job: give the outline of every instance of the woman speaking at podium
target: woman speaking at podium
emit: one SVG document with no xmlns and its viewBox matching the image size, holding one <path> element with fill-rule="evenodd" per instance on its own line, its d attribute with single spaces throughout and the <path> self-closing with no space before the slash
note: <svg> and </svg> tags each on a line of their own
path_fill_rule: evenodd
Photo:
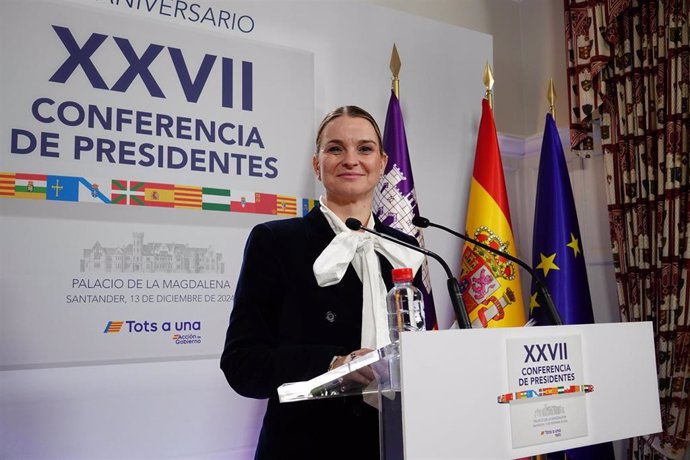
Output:
<svg viewBox="0 0 690 460">
<path fill-rule="evenodd" d="M 392 287 L 391 268 L 407 266 L 418 270 L 424 257 L 420 254 L 367 233 L 350 231 L 343 223 L 352 216 L 368 227 L 414 244 L 417 240 L 381 224 L 372 213 L 373 194 L 387 163 L 378 126 L 370 114 L 357 106 L 344 106 L 329 113 L 319 126 L 312 163 L 317 179 L 323 183 L 325 194 L 315 208 L 304 217 L 273 221 L 258 225 L 251 231 L 247 242 L 221 361 L 221 367 L 231 387 L 242 396 L 269 399 L 255 455 L 255 459 L 376 459 L 379 455 L 377 410 L 357 396 L 283 404 L 279 403 L 276 390 L 283 383 L 310 379 L 372 350 L 389 343 L 385 301 L 386 292 Z"/>
</svg>

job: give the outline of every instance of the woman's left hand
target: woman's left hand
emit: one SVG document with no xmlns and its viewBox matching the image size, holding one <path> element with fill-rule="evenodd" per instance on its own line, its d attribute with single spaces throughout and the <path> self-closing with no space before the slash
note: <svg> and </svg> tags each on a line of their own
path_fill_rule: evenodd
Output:
<svg viewBox="0 0 690 460">
<path fill-rule="evenodd" d="M 367 385 L 374 380 L 374 374 L 372 370 L 368 365 L 362 368 L 345 376 L 343 379 L 349 383 L 356 383 L 364 385 Z M 353 361 L 359 357 L 368 354 L 374 350 L 366 348 L 362 348 L 352 352 L 347 355 L 337 357 L 331 367 L 333 369 Z"/>
</svg>

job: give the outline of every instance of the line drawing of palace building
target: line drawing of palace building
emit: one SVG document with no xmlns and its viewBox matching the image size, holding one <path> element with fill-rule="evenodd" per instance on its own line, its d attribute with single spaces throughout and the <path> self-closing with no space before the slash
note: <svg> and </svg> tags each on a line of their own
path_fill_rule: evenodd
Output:
<svg viewBox="0 0 690 460">
<path fill-rule="evenodd" d="M 197 248 L 191 247 L 187 244 L 173 243 L 144 242 L 144 232 L 135 232 L 131 243 L 112 248 L 102 246 L 97 240 L 92 247 L 84 249 L 80 265 L 80 272 L 111 272 L 134 273 L 211 273 L 220 274 L 224 273 L 224 265 L 222 254 L 213 250 L 211 246 L 204 248 Z"/>
</svg>

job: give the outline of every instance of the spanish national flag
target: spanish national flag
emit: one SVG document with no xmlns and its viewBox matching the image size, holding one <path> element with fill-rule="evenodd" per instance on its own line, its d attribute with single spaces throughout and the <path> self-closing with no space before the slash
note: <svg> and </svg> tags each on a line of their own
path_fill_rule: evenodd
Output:
<svg viewBox="0 0 690 460">
<path fill-rule="evenodd" d="M 516 253 L 504 176 L 497 136 L 491 108 L 488 101 L 484 99 L 477 143 L 474 166 L 467 211 L 466 226 L 467 235 L 487 245 L 515 255 Z M 510 261 L 466 242 L 462 256 L 462 268 L 460 280 L 461 291 L 473 327 L 500 327 L 523 326 L 525 322 L 525 315 L 520 284 L 518 266 Z"/>
<path fill-rule="evenodd" d="M 169 184 L 134 181 L 129 181 L 129 205 L 139 206 L 175 207 L 175 185 Z"/>
<path fill-rule="evenodd" d="M 167 207 L 175 207 L 175 185 L 171 184 L 153 183 L 146 182 L 144 188 L 144 202 L 146 206 Z"/>
</svg>

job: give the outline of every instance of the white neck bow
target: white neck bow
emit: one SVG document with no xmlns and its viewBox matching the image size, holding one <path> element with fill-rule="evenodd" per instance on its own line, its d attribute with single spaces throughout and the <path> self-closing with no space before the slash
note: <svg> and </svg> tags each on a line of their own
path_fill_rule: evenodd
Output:
<svg viewBox="0 0 690 460">
<path fill-rule="evenodd" d="M 361 347 L 375 349 L 382 347 L 390 343 L 387 321 L 386 300 L 387 289 L 381 275 L 381 269 L 376 252 L 384 256 L 394 268 L 411 267 L 415 273 L 424 261 L 424 255 L 369 233 L 350 230 L 335 213 L 328 209 L 320 198 L 320 208 L 336 235 L 313 264 L 313 271 L 319 286 L 323 287 L 339 283 L 342 279 L 351 263 L 363 285 L 363 300 L 361 342 Z M 374 217 L 371 215 L 366 228 L 373 228 Z"/>
</svg>

